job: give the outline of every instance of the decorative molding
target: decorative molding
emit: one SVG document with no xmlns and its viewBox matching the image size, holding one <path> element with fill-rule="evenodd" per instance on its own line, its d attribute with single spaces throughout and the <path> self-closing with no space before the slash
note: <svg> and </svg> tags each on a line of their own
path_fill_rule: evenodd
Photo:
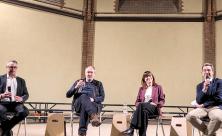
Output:
<svg viewBox="0 0 222 136">
<path fill-rule="evenodd" d="M 62 8 L 63 8 L 65 4 L 64 0 L 33 0 L 35 1 L 48 4 L 58 6 Z"/>
<path fill-rule="evenodd" d="M 124 22 L 204 22 L 204 18 L 202 16 L 198 17 L 186 17 L 188 16 L 184 17 L 154 17 L 156 16 L 149 17 L 151 16 L 147 17 L 131 16 L 96 16 L 95 19 L 95 21 L 102 21 L 107 22 L 107 21 Z"/>
<path fill-rule="evenodd" d="M 0 2 L 4 2 L 5 3 L 14 5 L 24 7 L 38 10 L 52 13 L 61 15 L 70 17 L 79 19 L 83 20 L 83 16 L 81 12 L 80 12 L 81 14 L 69 12 L 67 11 L 58 9 L 45 6 L 36 4 L 23 1 L 15 0 L 0 0 Z"/>
<path fill-rule="evenodd" d="M 183 1 L 181 0 L 115 0 L 114 3 L 114 11 L 117 13 L 130 13 L 135 14 L 133 13 L 150 14 L 156 14 L 165 13 L 163 14 L 172 13 L 181 13 L 183 10 Z"/>
</svg>

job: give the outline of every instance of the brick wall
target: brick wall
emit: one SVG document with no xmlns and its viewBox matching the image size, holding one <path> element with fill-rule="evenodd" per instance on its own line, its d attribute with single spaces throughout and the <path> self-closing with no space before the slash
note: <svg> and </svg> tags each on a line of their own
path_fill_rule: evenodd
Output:
<svg viewBox="0 0 222 136">
<path fill-rule="evenodd" d="M 215 0 L 205 0 L 204 3 L 204 16 L 203 31 L 203 63 L 207 62 L 212 63 L 215 67 L 216 69 L 216 53 L 215 36 L 215 21 L 216 5 Z"/>
<path fill-rule="evenodd" d="M 84 0 L 84 5 L 83 9 L 84 9 L 83 13 L 84 17 L 83 24 L 83 34 L 82 51 L 82 69 L 81 76 L 84 77 L 85 66 L 86 67 L 90 65 L 93 65 L 94 53 L 94 45 L 95 27 L 94 17 L 95 11 L 95 0 Z"/>
</svg>

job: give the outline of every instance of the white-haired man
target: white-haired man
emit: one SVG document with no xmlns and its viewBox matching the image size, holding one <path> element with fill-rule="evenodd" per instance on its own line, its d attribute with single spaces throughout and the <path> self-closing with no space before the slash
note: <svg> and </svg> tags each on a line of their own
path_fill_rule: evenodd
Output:
<svg viewBox="0 0 222 136">
<path fill-rule="evenodd" d="M 95 68 L 92 66 L 88 66 L 85 70 L 85 78 L 75 81 L 71 88 L 70 88 L 66 94 L 66 98 L 67 96 L 69 98 L 73 96 L 72 109 L 74 111 L 80 115 L 79 128 L 78 132 L 79 136 L 86 136 L 87 129 L 89 121 L 91 121 L 93 127 L 94 126 L 98 126 L 101 124 L 98 118 L 98 114 L 100 111 L 102 107 L 101 103 L 104 101 L 105 94 L 104 93 L 104 89 L 102 84 L 103 83 L 99 81 L 94 79 L 95 75 Z"/>
</svg>

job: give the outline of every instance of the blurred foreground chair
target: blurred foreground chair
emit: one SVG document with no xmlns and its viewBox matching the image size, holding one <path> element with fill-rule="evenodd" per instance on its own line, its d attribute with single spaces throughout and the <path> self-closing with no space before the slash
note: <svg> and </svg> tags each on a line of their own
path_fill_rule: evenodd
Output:
<svg viewBox="0 0 222 136">
<path fill-rule="evenodd" d="M 174 116 L 176 117 L 172 117 L 171 122 L 170 132 L 170 136 L 192 136 L 192 127 L 191 123 L 187 121 L 185 117 L 181 116 Z"/>
<path fill-rule="evenodd" d="M 66 130 L 64 117 L 63 113 L 52 113 L 48 115 L 47 124 L 45 134 L 45 136 L 66 136 Z"/>
<path fill-rule="evenodd" d="M 128 128 L 130 126 L 131 114 L 127 113 L 115 113 L 113 116 L 112 125 L 111 132 L 110 136 L 120 136 L 124 135 L 121 133 Z"/>
</svg>

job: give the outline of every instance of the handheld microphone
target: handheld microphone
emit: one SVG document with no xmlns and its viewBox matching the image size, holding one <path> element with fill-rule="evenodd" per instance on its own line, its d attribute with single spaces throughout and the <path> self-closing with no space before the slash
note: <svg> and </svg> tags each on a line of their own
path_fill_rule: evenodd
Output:
<svg viewBox="0 0 222 136">
<path fill-rule="evenodd" d="M 206 75 L 206 79 L 209 80 L 210 78 L 210 76 L 208 75 Z"/>
<path fill-rule="evenodd" d="M 82 79 L 82 83 L 78 90 L 78 93 L 81 93 L 83 90 L 84 85 L 85 87 L 85 83 Z"/>
<path fill-rule="evenodd" d="M 8 92 L 11 92 L 11 86 L 8 86 L 7 88 Z M 12 98 L 9 98 L 10 101 L 12 101 Z"/>
<path fill-rule="evenodd" d="M 206 79 L 205 80 L 209 81 L 211 83 L 210 79 L 211 81 L 211 77 L 208 73 L 206 76 Z"/>
<path fill-rule="evenodd" d="M 207 91 L 209 87 L 211 82 L 210 79 L 210 75 L 208 74 L 206 74 L 205 80 L 206 84 L 205 85 L 205 91 L 206 89 L 205 93 Z"/>
<path fill-rule="evenodd" d="M 8 92 L 11 92 L 11 86 L 8 86 L 7 88 Z"/>
</svg>

